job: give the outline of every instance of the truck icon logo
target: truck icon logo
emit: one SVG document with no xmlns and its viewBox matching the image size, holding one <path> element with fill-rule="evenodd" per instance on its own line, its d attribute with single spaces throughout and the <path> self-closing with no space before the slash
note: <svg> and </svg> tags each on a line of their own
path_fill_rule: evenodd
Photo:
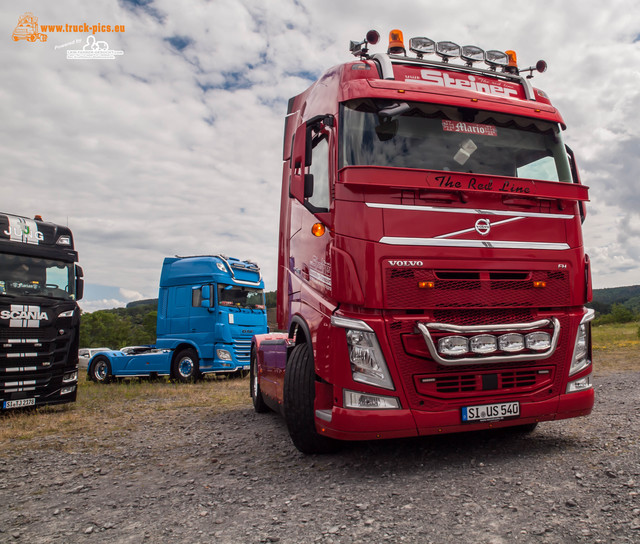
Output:
<svg viewBox="0 0 640 544">
<path fill-rule="evenodd" d="M 480 219 L 476 221 L 475 225 L 475 229 L 480 235 L 485 236 L 489 234 L 491 228 L 491 224 L 489 220 L 487 219 Z"/>
<path fill-rule="evenodd" d="M 22 39 L 32 42 L 39 40 L 42 42 L 47 42 L 47 35 L 39 32 L 38 19 L 32 12 L 27 12 L 19 17 L 19 21 L 12 34 L 12 38 L 14 41 L 18 41 Z"/>
</svg>

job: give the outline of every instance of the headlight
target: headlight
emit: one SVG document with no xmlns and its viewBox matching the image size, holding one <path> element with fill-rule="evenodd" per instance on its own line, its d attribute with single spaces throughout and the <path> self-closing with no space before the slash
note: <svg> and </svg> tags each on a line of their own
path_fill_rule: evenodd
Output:
<svg viewBox="0 0 640 544">
<path fill-rule="evenodd" d="M 393 382 L 374 331 L 363 321 L 333 316 L 332 325 L 346 329 L 346 338 L 348 347 L 353 380 L 359 382 L 391 390 L 395 389 Z"/>
<path fill-rule="evenodd" d="M 74 309 L 70 310 L 60 313 L 58 317 L 63 318 L 69 317 L 73 317 L 74 313 Z"/>
<path fill-rule="evenodd" d="M 216 351 L 218 359 L 226 361 L 231 361 L 232 359 L 231 353 L 229 351 L 222 349 L 217 349 Z"/>
<path fill-rule="evenodd" d="M 503 335 L 498 338 L 498 345 L 500 350 L 507 352 L 515 352 L 522 351 L 525 347 L 525 340 L 523 334 L 513 333 L 509 333 Z"/>
<path fill-rule="evenodd" d="M 467 337 L 459 336 L 449 336 L 440 339 L 438 342 L 438 351 L 444 355 L 455 356 L 467 353 L 469 349 Z"/>
<path fill-rule="evenodd" d="M 593 309 L 589 309 L 582 319 L 577 332 L 573 355 L 569 372 L 569 376 L 576 374 L 591 364 L 590 355 L 590 322 L 594 317 L 595 313 Z"/>
<path fill-rule="evenodd" d="M 548 333 L 542 332 L 535 332 L 525 335 L 525 343 L 527 348 L 532 350 L 539 351 L 543 351 L 548 349 L 551 345 L 551 337 Z"/>
<path fill-rule="evenodd" d="M 74 371 L 65 373 L 63 376 L 63 383 L 76 382 L 78 378 L 78 374 L 77 370 Z"/>
</svg>

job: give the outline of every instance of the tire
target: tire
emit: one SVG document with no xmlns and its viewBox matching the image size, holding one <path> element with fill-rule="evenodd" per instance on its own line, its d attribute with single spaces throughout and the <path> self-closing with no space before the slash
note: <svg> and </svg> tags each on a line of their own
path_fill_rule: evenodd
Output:
<svg viewBox="0 0 640 544">
<path fill-rule="evenodd" d="M 113 379 L 110 363 L 107 357 L 99 355 L 93 359 L 90 365 L 88 375 L 91 380 L 97 383 L 108 383 Z"/>
<path fill-rule="evenodd" d="M 192 348 L 187 348 L 178 352 L 172 363 L 171 376 L 173 380 L 183 383 L 191 383 L 196 381 L 200 378 L 199 367 L 199 359 L 196 351 Z"/>
<path fill-rule="evenodd" d="M 250 373 L 250 392 L 255 412 L 260 413 L 265 413 L 270 411 L 263 398 L 260 387 L 257 372 L 257 364 L 255 352 L 252 348 L 251 354 Z"/>
<path fill-rule="evenodd" d="M 315 388 L 315 370 L 312 354 L 308 344 L 302 343 L 294 347 L 286 363 L 283 395 L 285 420 L 292 440 L 297 449 L 305 454 L 324 453 L 331 453 L 337 451 L 340 445 L 338 441 L 321 435 L 316 431 L 314 410 Z"/>
</svg>

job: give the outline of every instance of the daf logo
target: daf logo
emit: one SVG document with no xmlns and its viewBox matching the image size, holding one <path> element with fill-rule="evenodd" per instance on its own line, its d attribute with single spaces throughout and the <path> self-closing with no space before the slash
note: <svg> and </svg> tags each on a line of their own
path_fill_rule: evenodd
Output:
<svg viewBox="0 0 640 544">
<path fill-rule="evenodd" d="M 475 229 L 480 235 L 485 236 L 489 234 L 491 228 L 491 224 L 489 220 L 487 219 L 480 219 L 476 221 L 475 225 Z"/>
<path fill-rule="evenodd" d="M 398 260 L 390 260 L 388 261 L 391 266 L 402 267 L 413 267 L 424 266 L 423 261 Z"/>
<path fill-rule="evenodd" d="M 242 333 L 248 334 L 253 333 L 253 330 L 248 329 L 244 329 L 243 328 Z"/>
</svg>

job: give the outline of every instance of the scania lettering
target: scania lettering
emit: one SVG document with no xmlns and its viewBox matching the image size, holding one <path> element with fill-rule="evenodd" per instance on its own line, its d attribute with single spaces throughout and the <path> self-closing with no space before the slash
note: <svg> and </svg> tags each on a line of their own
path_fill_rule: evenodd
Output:
<svg viewBox="0 0 640 544">
<path fill-rule="evenodd" d="M 594 313 L 584 307 L 591 298 L 590 262 L 584 251 L 581 228 L 589 189 L 580 183 L 573 153 L 563 142 L 564 121 L 545 93 L 531 86 L 531 75 L 547 70 L 545 61 L 519 70 L 515 53 L 434 41 L 425 37 L 411 38 L 407 54 L 401 31 L 393 30 L 387 53 L 368 53 L 379 36 L 372 30 L 363 41 L 350 43 L 355 60 L 329 69 L 308 89 L 290 100 L 285 122 L 279 246 L 277 316 L 282 333 L 255 336 L 252 347 L 251 393 L 256 411 L 273 410 L 283 414 L 294 445 L 304 452 L 331 451 L 342 441 L 416 436 L 503 427 L 531 431 L 541 422 L 588 415 L 593 405 L 590 323 Z M 320 275 L 314 263 L 326 263 Z"/>
<path fill-rule="evenodd" d="M 78 351 L 80 312 L 77 302 L 82 296 L 84 283 L 71 231 L 67 227 L 43 221 L 38 215 L 33 219 L 0 212 L 0 409 L 5 410 L 75 401 L 77 393 Z"/>
<path fill-rule="evenodd" d="M 116 377 L 169 376 L 176 381 L 189 382 L 211 373 L 240 373 L 248 370 L 251 339 L 254 334 L 263 334 L 268 331 L 264 293 L 264 283 L 258 266 L 252 262 L 217 255 L 165 258 L 161 271 L 157 320 L 157 339 L 155 345 L 138 346 L 98 352 L 90 360 L 87 367 L 88 377 L 97 382 L 105 383 Z"/>
</svg>

